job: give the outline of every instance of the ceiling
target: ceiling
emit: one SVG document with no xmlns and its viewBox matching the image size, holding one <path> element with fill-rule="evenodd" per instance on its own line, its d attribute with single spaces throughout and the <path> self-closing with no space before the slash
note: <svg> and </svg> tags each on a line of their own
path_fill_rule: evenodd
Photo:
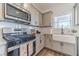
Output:
<svg viewBox="0 0 79 59">
<path fill-rule="evenodd" d="M 63 11 L 68 11 L 68 10 L 73 8 L 74 4 L 75 3 L 32 3 L 32 5 L 36 8 L 42 13 L 49 12 L 47 11 L 52 11 L 56 13 L 58 13 L 59 11 L 63 12 L 61 11 L 65 12 Z"/>
</svg>

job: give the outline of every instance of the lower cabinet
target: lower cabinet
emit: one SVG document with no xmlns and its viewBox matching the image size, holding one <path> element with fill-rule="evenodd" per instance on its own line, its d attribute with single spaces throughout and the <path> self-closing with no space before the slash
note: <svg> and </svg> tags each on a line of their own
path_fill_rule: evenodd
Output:
<svg viewBox="0 0 79 59">
<path fill-rule="evenodd" d="M 21 45 L 20 46 L 20 55 L 23 56 L 27 56 L 27 44 L 26 43 Z"/>
<path fill-rule="evenodd" d="M 71 44 L 65 43 L 63 45 L 63 53 L 65 53 L 71 55 L 75 55 L 75 44 Z"/>
<path fill-rule="evenodd" d="M 32 56 L 36 51 L 36 41 L 32 41 L 34 42 L 25 43 L 21 45 L 20 46 L 20 56 Z"/>
<path fill-rule="evenodd" d="M 41 36 L 41 49 L 45 48 L 44 47 L 44 36 Z"/>
<path fill-rule="evenodd" d="M 33 53 L 33 42 L 29 42 L 28 45 L 28 54 L 30 57 Z"/>
<path fill-rule="evenodd" d="M 62 52 L 62 48 L 60 43 L 61 42 L 53 41 L 53 50 L 54 50 Z"/>
<path fill-rule="evenodd" d="M 44 37 L 42 36 L 36 40 L 36 52 L 37 54 L 40 50 L 44 48 Z"/>
<path fill-rule="evenodd" d="M 53 41 L 53 50 L 61 52 L 66 54 L 75 56 L 76 55 L 75 50 L 75 44 L 65 43 L 63 42 Z"/>
<path fill-rule="evenodd" d="M 0 56 L 6 56 L 7 54 L 7 49 L 6 51 L 7 47 L 6 49 L 6 43 L 5 45 L 1 45 L 0 48 Z"/>
<path fill-rule="evenodd" d="M 40 50 L 40 39 L 37 39 L 36 42 L 36 52 L 38 53 Z"/>
<path fill-rule="evenodd" d="M 52 34 L 46 34 L 45 36 L 44 34 L 45 42 L 45 47 L 49 48 L 50 49 L 54 48 L 53 47 L 52 48 L 53 44 Z"/>
</svg>

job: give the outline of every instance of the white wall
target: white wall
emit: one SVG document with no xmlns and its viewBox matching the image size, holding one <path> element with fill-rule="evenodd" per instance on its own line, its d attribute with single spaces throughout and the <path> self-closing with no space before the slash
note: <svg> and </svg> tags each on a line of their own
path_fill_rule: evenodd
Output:
<svg viewBox="0 0 79 59">
<path fill-rule="evenodd" d="M 15 28 L 23 28 L 27 26 L 25 25 L 15 23 L 5 22 L 0 22 L 0 28 L 4 27 L 2 28 L 6 27 Z"/>
</svg>

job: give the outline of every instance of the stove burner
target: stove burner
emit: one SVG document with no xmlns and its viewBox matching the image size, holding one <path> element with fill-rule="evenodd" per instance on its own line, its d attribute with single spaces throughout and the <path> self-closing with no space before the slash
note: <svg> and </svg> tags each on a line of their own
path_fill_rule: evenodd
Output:
<svg viewBox="0 0 79 59">
<path fill-rule="evenodd" d="M 26 34 L 22 35 L 16 35 L 6 34 L 6 36 L 5 34 L 3 38 L 7 41 L 8 48 L 19 44 L 27 42 L 36 38 L 37 37 L 35 37 L 30 34 L 28 34 L 24 35 Z"/>
</svg>

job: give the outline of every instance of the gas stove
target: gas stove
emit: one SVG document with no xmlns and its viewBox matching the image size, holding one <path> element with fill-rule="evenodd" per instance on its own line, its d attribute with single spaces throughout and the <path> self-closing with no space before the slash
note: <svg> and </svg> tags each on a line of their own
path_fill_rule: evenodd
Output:
<svg viewBox="0 0 79 59">
<path fill-rule="evenodd" d="M 6 33 L 8 34 L 4 34 L 3 38 L 7 41 L 7 47 L 9 48 L 13 46 L 15 46 L 19 44 L 21 44 L 27 42 L 36 38 L 37 37 L 30 35 L 32 34 L 20 34 L 22 35 L 18 34 L 18 35 L 15 33 Z M 13 34 L 14 34 L 14 35 L 13 36 Z"/>
</svg>

